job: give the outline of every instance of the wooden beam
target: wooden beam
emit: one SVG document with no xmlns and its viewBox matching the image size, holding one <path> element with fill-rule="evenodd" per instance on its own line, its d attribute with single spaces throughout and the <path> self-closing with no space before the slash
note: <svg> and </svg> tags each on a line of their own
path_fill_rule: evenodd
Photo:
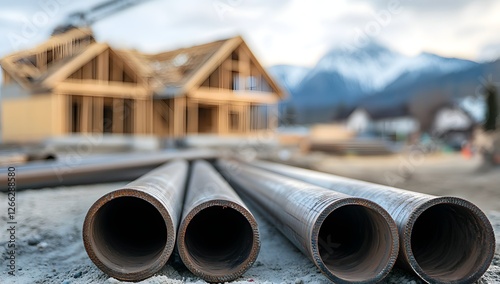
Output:
<svg viewBox="0 0 500 284">
<path fill-rule="evenodd" d="M 228 101 L 245 102 L 263 104 L 274 104 L 278 102 L 279 98 L 273 93 L 260 92 L 248 91 L 241 91 L 235 92 L 231 90 L 223 89 L 209 89 L 205 87 L 201 87 L 195 91 L 188 93 L 188 97 L 202 101 L 203 100 L 214 102 L 224 102 Z"/>
<path fill-rule="evenodd" d="M 145 100 L 135 100 L 134 119 L 134 125 L 135 125 L 134 129 L 134 133 L 137 134 L 145 134 L 147 130 L 146 129 L 146 112 L 149 112 L 146 108 L 146 104 Z"/>
<path fill-rule="evenodd" d="M 193 134 L 197 134 L 198 132 L 198 105 L 197 101 L 190 100 L 189 99 L 187 104 L 188 106 L 188 120 L 187 118 L 188 126 L 188 133 Z"/>
<path fill-rule="evenodd" d="M 81 112 L 80 117 L 80 132 L 83 133 L 91 133 L 92 131 L 93 125 L 92 116 L 93 112 L 92 105 L 92 97 L 84 96 L 82 98 Z"/>
<path fill-rule="evenodd" d="M 173 133 L 175 137 L 181 137 L 185 135 L 185 118 L 186 110 L 185 112 L 186 102 L 186 98 L 184 97 L 176 97 L 174 100 L 174 106 Z"/>
<path fill-rule="evenodd" d="M 93 74 L 92 61 L 90 61 L 81 68 L 82 72 L 81 79 L 84 80 L 92 80 L 93 78 Z"/>
<path fill-rule="evenodd" d="M 225 134 L 229 133 L 229 106 L 228 102 L 223 102 L 219 105 L 218 110 L 218 117 L 217 122 L 218 120 L 218 126 L 217 133 L 220 134 Z"/>
<path fill-rule="evenodd" d="M 153 101 L 153 115 L 154 113 L 153 122 L 153 132 L 158 136 L 163 137 L 167 135 L 168 130 L 168 126 L 165 126 L 165 121 L 168 121 L 168 113 L 167 109 L 166 104 L 163 100 L 155 100 L 157 101 Z"/>
<path fill-rule="evenodd" d="M 146 125 L 145 132 L 147 134 L 151 134 L 155 133 L 153 131 L 153 100 L 149 98 L 145 100 L 145 121 Z"/>
<path fill-rule="evenodd" d="M 125 83 L 90 80 L 67 80 L 56 85 L 54 89 L 58 92 L 63 93 L 78 94 L 99 97 L 135 98 L 145 98 L 151 96 L 151 92 L 145 88 L 132 83 Z"/>
<path fill-rule="evenodd" d="M 152 108 L 152 100 L 146 99 L 140 99 L 135 101 L 136 105 L 134 110 L 135 118 L 135 128 L 134 133 L 141 134 L 150 134 L 152 131 L 152 121 L 153 117 Z"/>
<path fill-rule="evenodd" d="M 240 106 L 233 103 L 234 104 L 229 105 L 228 103 L 228 132 L 233 133 L 241 132 L 242 128 L 241 114 L 241 110 Z M 237 124 L 235 128 L 233 128 L 232 121 L 232 114 L 236 114 L 238 117 L 238 126 Z"/>
<path fill-rule="evenodd" d="M 242 113 L 243 127 L 242 129 L 243 133 L 249 133 L 250 131 L 250 104 L 248 103 L 244 103 L 242 107 Z"/>
<path fill-rule="evenodd" d="M 109 81 L 109 50 L 110 49 L 106 50 L 101 55 L 101 62 L 102 68 L 101 73 L 101 80 L 105 81 Z"/>
<path fill-rule="evenodd" d="M 173 136 L 175 135 L 174 130 L 175 125 L 174 121 L 175 117 L 175 110 L 174 112 L 175 104 L 175 99 L 169 99 L 168 101 L 167 99 L 167 104 L 170 110 L 168 116 L 169 114 L 168 125 L 168 134 L 169 136 Z"/>
<path fill-rule="evenodd" d="M 92 100 L 92 109 L 93 115 L 92 113 L 93 121 L 92 132 L 95 133 L 103 133 L 103 121 L 104 103 L 104 99 L 101 97 L 93 97 Z"/>
<path fill-rule="evenodd" d="M 222 74 L 221 73 L 222 79 L 222 86 L 220 86 L 224 89 L 232 89 L 231 82 L 231 78 L 232 74 L 231 72 L 232 70 L 231 65 L 232 61 L 231 58 L 227 58 L 222 64 L 221 66 Z"/>
<path fill-rule="evenodd" d="M 109 50 L 105 50 L 104 52 L 100 54 L 97 58 L 97 79 L 103 81 L 109 81 Z"/>
<path fill-rule="evenodd" d="M 66 132 L 68 133 L 72 133 L 73 131 L 73 125 L 72 120 L 74 115 L 73 114 L 73 106 L 72 108 L 73 102 L 73 96 L 65 94 L 67 95 L 66 106 L 68 119 Z"/>
<path fill-rule="evenodd" d="M 120 134 L 123 133 L 124 125 L 124 100 L 120 98 L 113 98 L 113 117 L 112 132 L 116 134 Z"/>
<path fill-rule="evenodd" d="M 240 78 L 243 82 L 240 82 L 240 83 L 243 89 L 244 88 L 245 80 L 246 77 L 250 76 L 250 59 L 247 53 L 242 50 L 244 49 L 240 48 L 238 49 L 239 55 L 239 62 L 238 69 L 239 67 Z"/>
<path fill-rule="evenodd" d="M 52 135 L 62 135 L 68 133 L 69 115 L 68 109 L 69 103 L 68 96 L 61 94 L 56 93 L 52 95 L 53 103 L 52 101 L 53 106 L 52 121 L 53 121 L 52 130 Z"/>
<path fill-rule="evenodd" d="M 121 82 L 123 81 L 123 74 L 124 72 L 123 67 L 124 69 L 123 63 L 113 52 L 111 55 L 111 62 L 112 60 L 111 69 L 111 76 L 110 80 L 112 81 Z"/>
</svg>

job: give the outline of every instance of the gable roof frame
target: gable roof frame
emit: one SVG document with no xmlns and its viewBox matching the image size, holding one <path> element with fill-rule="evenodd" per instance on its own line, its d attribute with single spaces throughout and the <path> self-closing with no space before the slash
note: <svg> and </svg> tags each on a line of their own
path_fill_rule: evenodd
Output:
<svg viewBox="0 0 500 284">
<path fill-rule="evenodd" d="M 95 41 L 91 28 L 80 28 L 71 30 L 63 34 L 53 36 L 44 42 L 36 46 L 36 47 L 25 50 L 15 52 L 4 57 L 0 60 L 0 64 L 6 73 L 7 72 L 12 78 L 12 79 L 25 89 L 34 91 L 41 88 L 40 87 L 38 78 L 33 77 L 33 81 L 27 79 L 30 74 L 34 74 L 38 77 L 41 73 L 41 70 L 35 66 L 24 66 L 20 69 L 16 62 L 41 53 L 52 47 L 66 43 L 73 40 L 83 39 L 88 38 L 90 44 L 95 43 Z"/>
<path fill-rule="evenodd" d="M 70 76 L 80 68 L 81 68 L 91 60 L 99 55 L 105 51 L 105 50 L 110 47 L 106 44 L 100 43 L 94 43 L 85 50 L 80 54 L 74 57 L 68 62 L 61 66 L 51 74 L 43 81 L 43 85 L 50 87 L 54 87 L 57 83 L 62 81 L 66 79 Z"/>
<path fill-rule="evenodd" d="M 220 49 L 214 54 L 200 67 L 182 87 L 177 90 L 177 95 L 186 94 L 194 88 L 201 85 L 222 63 L 228 57 L 239 47 L 243 47 L 245 51 L 250 57 L 250 58 L 270 85 L 280 98 L 284 98 L 285 94 L 281 88 L 276 84 L 259 62 L 246 44 L 241 36 L 238 36 L 226 41 Z"/>
<path fill-rule="evenodd" d="M 285 99 L 287 96 L 285 91 L 280 87 L 259 62 L 254 54 L 245 42 L 243 41 L 241 45 L 241 46 L 245 51 L 250 58 L 250 60 L 254 62 L 259 72 L 264 76 L 266 80 L 270 85 L 272 89 L 276 92 L 281 99 Z"/>
<path fill-rule="evenodd" d="M 69 77 L 92 60 L 103 53 L 108 50 L 115 56 L 120 59 L 122 63 L 128 67 L 131 71 L 135 73 L 138 83 L 142 85 L 146 85 L 146 80 L 141 76 L 133 71 L 136 70 L 131 62 L 123 57 L 120 53 L 114 51 L 108 44 L 100 43 L 95 43 L 90 46 L 83 52 L 72 59 L 46 78 L 43 82 L 45 86 L 53 88 L 59 82 L 63 81 Z"/>
</svg>

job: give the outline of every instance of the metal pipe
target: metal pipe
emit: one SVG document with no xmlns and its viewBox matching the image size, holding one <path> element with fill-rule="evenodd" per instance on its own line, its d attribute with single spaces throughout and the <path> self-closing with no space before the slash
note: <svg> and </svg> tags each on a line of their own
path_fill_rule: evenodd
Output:
<svg viewBox="0 0 500 284">
<path fill-rule="evenodd" d="M 86 215 L 83 227 L 83 240 L 85 248 L 90 258 L 98 268 L 110 276 L 125 281 L 139 281 L 151 276 L 162 268 L 170 257 L 175 245 L 176 233 L 181 212 L 185 189 L 185 184 L 188 173 L 188 163 L 184 160 L 177 160 L 161 166 L 122 188 L 104 195 L 93 204 Z"/>
<path fill-rule="evenodd" d="M 495 250 L 495 238 L 493 229 L 485 214 L 476 206 L 470 202 L 456 197 L 438 197 L 346 178 L 333 175 L 274 163 L 259 161 L 254 161 L 250 163 L 255 167 L 277 173 L 346 194 L 364 198 L 377 203 L 390 213 L 398 225 L 401 246 L 398 263 L 414 272 L 427 283 L 473 283 L 481 277 L 491 264 Z"/>
<path fill-rule="evenodd" d="M 15 166 L 19 177 L 16 181 L 16 186 L 18 190 L 25 189 L 32 189 L 48 187 L 78 185 L 108 182 L 123 181 L 131 181 L 147 173 L 157 167 L 169 161 L 176 159 L 211 159 L 217 156 L 216 152 L 208 150 L 185 150 L 181 151 L 169 151 L 138 153 L 125 153 L 94 156 L 87 157 L 78 155 L 60 156 L 57 161 L 47 162 L 35 162 L 24 165 Z M 7 167 L 0 169 L 0 191 L 5 191 L 8 189 L 7 184 Z"/>
<path fill-rule="evenodd" d="M 254 217 L 243 202 L 229 185 L 223 179 L 207 161 L 196 161 L 193 166 L 184 206 L 182 221 L 179 229 L 177 245 L 181 259 L 191 272 L 209 282 L 228 282 L 236 279 L 247 271 L 256 260 L 260 247 L 258 226 Z"/>
<path fill-rule="evenodd" d="M 218 160 L 217 164 L 221 172 L 237 191 L 251 201 L 291 242 L 313 261 L 323 274 L 336 283 L 376 283 L 385 277 L 390 271 L 396 261 L 399 245 L 396 224 L 385 210 L 373 202 L 360 198 L 352 197 L 286 177 L 251 167 L 234 161 L 224 160 Z"/>
</svg>

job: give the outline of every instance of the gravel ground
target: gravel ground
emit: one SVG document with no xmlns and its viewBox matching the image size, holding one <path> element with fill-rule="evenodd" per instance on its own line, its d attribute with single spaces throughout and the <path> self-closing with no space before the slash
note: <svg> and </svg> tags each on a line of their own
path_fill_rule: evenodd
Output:
<svg viewBox="0 0 500 284">
<path fill-rule="evenodd" d="M 16 233 L 17 255 L 17 266 L 16 277 L 7 276 L 7 261 L 5 260 L 8 234 L 2 233 L 7 231 L 7 218 L 4 213 L 0 218 L 0 251 L 2 255 L 1 266 L 0 283 L 123 283 L 107 276 L 95 267 L 88 257 L 84 249 L 81 236 L 83 220 L 88 209 L 95 200 L 107 192 L 124 185 L 123 183 L 116 183 L 88 186 L 65 187 L 50 189 L 21 191 L 17 195 L 17 229 Z M 255 214 L 260 226 L 262 245 L 259 256 L 253 267 L 234 283 L 329 283 L 326 277 L 321 274 L 318 269 L 259 214 Z M 178 261 L 178 257 L 174 256 L 167 266 L 154 276 L 139 283 L 205 283 L 192 274 Z M 497 252 L 493 265 L 478 283 L 500 283 L 500 251 L 497 247 Z M 419 279 L 401 270 L 396 269 L 381 283 L 422 283 Z M 500 239 L 500 212 L 491 211 L 489 215 L 494 225 L 498 241 Z M 7 197 L 3 192 L 0 196 L 0 212 L 7 212 Z"/>
</svg>

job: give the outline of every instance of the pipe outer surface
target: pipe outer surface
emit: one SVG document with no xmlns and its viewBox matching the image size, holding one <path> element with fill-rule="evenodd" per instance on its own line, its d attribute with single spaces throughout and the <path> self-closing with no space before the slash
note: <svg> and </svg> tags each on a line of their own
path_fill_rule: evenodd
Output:
<svg viewBox="0 0 500 284">
<path fill-rule="evenodd" d="M 373 202 L 360 198 L 345 195 L 336 192 L 242 164 L 234 160 L 219 159 L 216 164 L 221 173 L 237 191 L 241 195 L 252 202 L 266 218 L 304 254 L 309 257 L 322 273 L 335 283 L 376 283 L 385 277 L 390 271 L 396 261 L 399 245 L 396 224 L 385 210 Z"/>
<path fill-rule="evenodd" d="M 228 282 L 236 279 L 245 273 L 254 264 L 260 249 L 260 243 L 258 225 L 253 215 L 236 193 L 208 162 L 199 160 L 193 163 L 191 176 L 184 205 L 182 221 L 179 227 L 177 246 L 181 259 L 191 272 L 209 282 Z"/>
<path fill-rule="evenodd" d="M 151 276 L 162 268 L 168 260 L 174 248 L 177 228 L 181 213 L 186 181 L 188 173 L 188 162 L 184 160 L 176 160 L 159 167 L 122 188 L 106 194 L 97 200 L 90 208 L 86 216 L 82 230 L 84 246 L 90 258 L 98 268 L 110 276 L 125 281 L 139 281 Z"/>
<path fill-rule="evenodd" d="M 494 231 L 486 215 L 476 206 L 470 202 L 456 197 L 439 197 L 337 176 L 330 174 L 264 161 L 253 161 L 248 163 L 254 167 L 297 179 L 342 193 L 364 198 L 375 202 L 388 211 L 398 225 L 400 240 L 400 249 L 398 264 L 414 272 L 422 279 L 428 283 L 474 283 L 484 274 L 492 262 L 495 251 L 495 240 Z"/>
</svg>

